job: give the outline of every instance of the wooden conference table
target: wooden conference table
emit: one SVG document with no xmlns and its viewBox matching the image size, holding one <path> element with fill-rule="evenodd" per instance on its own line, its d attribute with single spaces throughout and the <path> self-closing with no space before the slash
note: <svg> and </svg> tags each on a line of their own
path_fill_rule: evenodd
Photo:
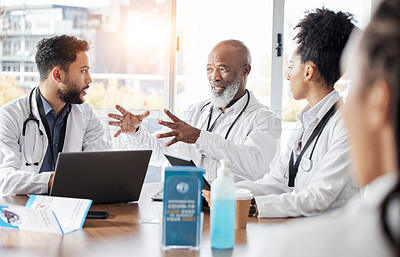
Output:
<svg viewBox="0 0 400 257">
<path fill-rule="evenodd" d="M 216 250 L 211 248 L 209 230 L 209 211 L 204 212 L 204 219 L 203 232 L 199 251 L 183 250 L 171 250 L 163 251 L 160 247 L 160 231 L 159 224 L 145 223 L 159 218 L 162 211 L 162 202 L 154 202 L 149 198 L 163 186 L 161 182 L 144 184 L 139 202 L 132 203 L 97 205 L 92 205 L 91 210 L 109 211 L 109 216 L 106 220 L 87 219 L 84 224 L 83 229 L 63 236 L 51 234 L 0 228 L 0 256 L 97 256 L 148 256 L 152 257 L 161 256 L 211 256 L 215 257 L 222 256 L 258 256 L 267 254 L 261 247 L 266 240 L 273 240 L 273 236 L 267 232 L 274 223 L 280 223 L 289 219 L 264 219 L 250 218 L 246 229 L 235 229 L 235 247 L 231 250 Z M 0 203 L 8 203 L 16 205 L 25 205 L 28 197 L 22 196 L 11 196 L 7 197 L 0 197 Z"/>
</svg>

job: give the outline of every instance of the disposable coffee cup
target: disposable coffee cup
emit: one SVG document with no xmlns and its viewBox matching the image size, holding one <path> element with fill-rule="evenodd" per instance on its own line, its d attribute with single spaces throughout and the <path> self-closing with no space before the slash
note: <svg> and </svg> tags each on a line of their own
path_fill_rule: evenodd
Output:
<svg viewBox="0 0 400 257">
<path fill-rule="evenodd" d="M 235 190 L 236 204 L 235 224 L 235 228 L 246 228 L 248 218 L 249 214 L 251 200 L 253 197 L 250 190 L 246 189 L 242 189 L 240 188 Z"/>
</svg>

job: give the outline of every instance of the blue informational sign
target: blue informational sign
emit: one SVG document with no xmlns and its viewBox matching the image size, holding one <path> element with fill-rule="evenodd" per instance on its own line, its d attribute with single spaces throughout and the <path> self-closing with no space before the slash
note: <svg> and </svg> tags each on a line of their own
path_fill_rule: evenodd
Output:
<svg viewBox="0 0 400 257">
<path fill-rule="evenodd" d="M 203 174 L 204 170 L 196 167 L 178 166 L 168 167 L 165 170 L 164 194 L 163 201 L 163 213 L 162 236 L 162 246 L 165 248 L 191 248 L 198 249 L 200 243 L 200 239 L 202 227 L 202 215 L 201 211 L 202 197 L 202 190 Z"/>
</svg>

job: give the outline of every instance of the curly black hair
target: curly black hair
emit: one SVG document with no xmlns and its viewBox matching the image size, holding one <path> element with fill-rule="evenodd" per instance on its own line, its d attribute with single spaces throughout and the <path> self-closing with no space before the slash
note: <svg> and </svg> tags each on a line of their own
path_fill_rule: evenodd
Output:
<svg viewBox="0 0 400 257">
<path fill-rule="evenodd" d="M 68 73 L 69 65 L 76 60 L 78 52 L 85 51 L 89 51 L 89 46 L 88 42 L 84 40 L 80 40 L 73 36 L 63 35 L 48 38 L 44 38 L 40 40 L 37 46 L 37 51 L 35 57 L 35 59 L 40 76 L 41 81 L 47 79 L 50 72 L 55 66 L 59 66 L 62 70 Z"/>
<path fill-rule="evenodd" d="M 329 87 L 333 87 L 334 83 L 340 78 L 340 57 L 351 32 L 355 26 L 352 22 L 354 19 L 352 14 L 348 13 L 338 12 L 336 13 L 325 8 L 321 8 L 306 12 L 306 16 L 296 25 L 294 29 L 300 28 L 300 30 L 294 38 L 299 45 L 296 53 L 300 55 L 302 63 L 306 63 L 308 61 L 312 61 L 317 67 L 321 75 L 325 82 Z"/>
</svg>

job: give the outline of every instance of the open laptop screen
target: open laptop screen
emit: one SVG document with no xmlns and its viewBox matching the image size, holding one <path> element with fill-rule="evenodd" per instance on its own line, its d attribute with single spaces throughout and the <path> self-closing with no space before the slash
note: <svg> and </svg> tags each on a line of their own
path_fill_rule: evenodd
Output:
<svg viewBox="0 0 400 257">
<path fill-rule="evenodd" d="M 60 153 L 57 160 L 54 181 L 50 193 L 51 196 L 59 196 L 92 199 L 94 203 L 111 203 L 137 201 L 139 198 L 151 155 L 151 150 L 134 151 L 106 151 L 84 152 Z"/>
</svg>

